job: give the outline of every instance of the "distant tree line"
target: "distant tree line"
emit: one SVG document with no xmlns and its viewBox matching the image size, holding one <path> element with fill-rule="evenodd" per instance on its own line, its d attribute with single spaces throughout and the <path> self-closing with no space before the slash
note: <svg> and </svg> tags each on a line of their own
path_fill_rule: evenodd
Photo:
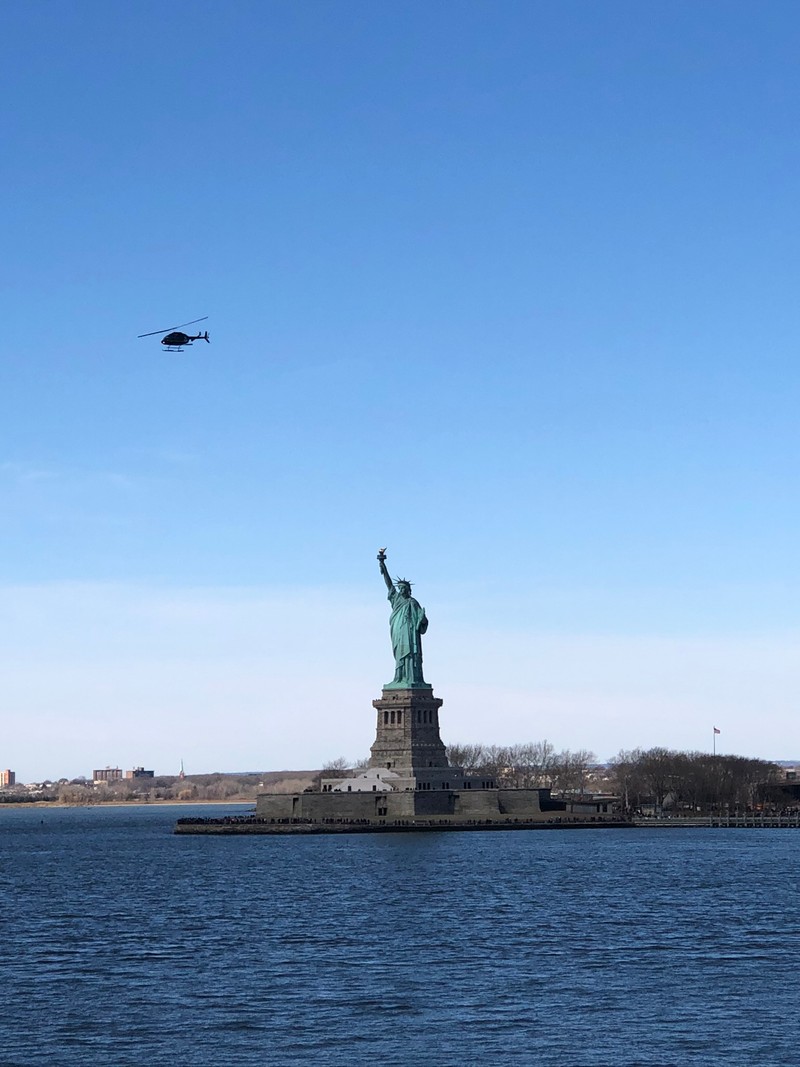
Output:
<svg viewBox="0 0 800 1067">
<path fill-rule="evenodd" d="M 554 792 L 583 793 L 589 785 L 590 773 L 596 759 L 595 754 L 589 750 L 557 751 L 548 740 L 505 746 L 455 743 L 447 747 L 448 762 L 472 774 L 487 775 L 502 788 L 532 788 L 551 787 Z"/>
<path fill-rule="evenodd" d="M 216 773 L 180 776 L 158 776 L 153 778 L 121 779 L 98 785 L 85 778 L 65 779 L 45 783 L 36 791 L 26 791 L 19 787 L 0 795 L 0 802 L 14 803 L 44 801 L 75 805 L 94 805 L 106 803 L 164 801 L 254 801 L 258 793 L 263 791 L 290 792 L 303 788 L 311 782 L 312 772 L 254 772 L 237 774 Z"/>
<path fill-rule="evenodd" d="M 680 752 L 658 747 L 647 750 L 622 751 L 606 765 L 596 763 L 595 754 L 587 750 L 558 751 L 548 740 L 505 746 L 455 743 L 447 748 L 450 763 L 462 767 L 469 773 L 486 775 L 505 788 L 551 788 L 555 795 L 575 796 L 590 792 L 609 792 L 621 797 L 621 807 L 629 813 L 645 809 L 702 812 L 717 810 L 753 810 L 761 807 L 780 808 L 796 803 L 787 791 L 781 769 L 777 764 L 763 760 L 698 752 Z"/>
<path fill-rule="evenodd" d="M 784 783 L 781 768 L 773 762 L 732 755 L 716 755 L 700 752 L 680 752 L 658 747 L 645 750 L 622 751 L 608 764 L 609 781 L 622 799 L 622 807 L 629 812 L 639 810 L 650 804 L 657 810 L 679 810 L 701 812 L 725 809 L 747 811 L 762 807 L 782 807 L 792 802 Z"/>
<path fill-rule="evenodd" d="M 77 803 L 94 798 L 94 802 L 165 800 L 192 801 L 254 799 L 263 776 L 256 773 L 240 775 L 217 773 L 203 775 L 179 776 L 157 776 L 153 778 L 123 779 L 87 789 L 75 783 L 60 786 L 58 799 L 67 803 Z"/>
</svg>

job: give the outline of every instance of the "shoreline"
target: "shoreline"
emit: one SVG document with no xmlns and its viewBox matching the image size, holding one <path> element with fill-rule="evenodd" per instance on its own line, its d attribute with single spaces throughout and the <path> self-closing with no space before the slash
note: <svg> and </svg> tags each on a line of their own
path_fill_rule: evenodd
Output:
<svg viewBox="0 0 800 1067">
<path fill-rule="evenodd" d="M 517 832 L 529 830 L 543 831 L 593 829 L 635 829 L 634 823 L 614 820 L 597 821 L 569 820 L 562 822 L 539 820 L 516 820 L 463 822 L 434 819 L 411 820 L 387 823 L 357 822 L 322 823 L 296 822 L 278 823 L 261 820 L 242 820 L 234 819 L 195 819 L 178 820 L 173 830 L 174 834 L 229 836 L 247 835 L 268 836 L 311 836 L 361 834 L 447 833 L 496 831 Z"/>
<path fill-rule="evenodd" d="M 378 833 L 449 832 L 603 829 L 645 830 L 654 828 L 675 829 L 722 829 L 729 828 L 766 829 L 800 829 L 800 815 L 789 816 L 743 817 L 712 816 L 677 820 L 566 819 L 508 819 L 465 820 L 442 818 L 420 818 L 387 822 L 367 820 L 321 822 L 299 819 L 273 820 L 248 816 L 231 816 L 219 818 L 186 818 L 177 820 L 173 832 L 177 834 L 300 836 Z"/>
</svg>

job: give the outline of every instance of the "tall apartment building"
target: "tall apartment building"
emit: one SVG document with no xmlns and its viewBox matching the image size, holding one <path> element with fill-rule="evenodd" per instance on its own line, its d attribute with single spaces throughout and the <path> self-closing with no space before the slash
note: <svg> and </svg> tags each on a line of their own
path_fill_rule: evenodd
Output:
<svg viewBox="0 0 800 1067">
<path fill-rule="evenodd" d="M 147 778 L 149 779 L 154 778 L 154 770 L 145 770 L 142 766 L 136 767 L 131 770 L 126 770 L 124 775 L 125 779 L 142 779 Z"/>
<path fill-rule="evenodd" d="M 15 785 L 16 783 L 16 776 L 14 771 L 9 769 L 0 770 L 0 788 Z"/>
<path fill-rule="evenodd" d="M 123 771 L 119 768 L 105 767 L 107 768 L 93 770 L 92 775 L 94 783 L 106 783 L 121 780 L 123 775 Z"/>
</svg>

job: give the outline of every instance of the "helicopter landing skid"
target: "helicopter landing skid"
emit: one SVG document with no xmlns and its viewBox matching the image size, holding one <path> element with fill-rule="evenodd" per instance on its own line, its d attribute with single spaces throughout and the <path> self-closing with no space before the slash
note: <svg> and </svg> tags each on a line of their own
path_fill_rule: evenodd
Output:
<svg viewBox="0 0 800 1067">
<path fill-rule="evenodd" d="M 169 346 L 164 349 L 164 351 L 174 353 L 180 353 L 184 351 L 183 347 L 175 347 Z"/>
</svg>

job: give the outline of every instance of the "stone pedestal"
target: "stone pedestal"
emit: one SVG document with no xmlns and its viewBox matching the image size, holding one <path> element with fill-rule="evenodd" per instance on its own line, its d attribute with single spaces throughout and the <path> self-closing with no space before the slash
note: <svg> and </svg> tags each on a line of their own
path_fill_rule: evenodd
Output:
<svg viewBox="0 0 800 1067">
<path fill-rule="evenodd" d="M 377 724 L 376 739 L 371 748 L 370 767 L 391 769 L 402 778 L 440 777 L 434 773 L 430 775 L 431 770 L 449 768 L 446 751 L 439 732 L 439 710 L 443 703 L 442 699 L 434 697 L 431 687 L 404 689 L 384 688 L 381 698 L 372 702 L 377 712 Z"/>
</svg>

